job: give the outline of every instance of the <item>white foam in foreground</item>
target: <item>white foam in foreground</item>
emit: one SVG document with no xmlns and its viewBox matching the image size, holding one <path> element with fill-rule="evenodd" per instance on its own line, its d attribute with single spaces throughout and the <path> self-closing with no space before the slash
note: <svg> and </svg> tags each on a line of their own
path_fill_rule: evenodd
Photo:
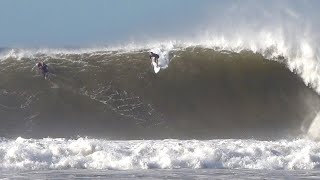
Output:
<svg viewBox="0 0 320 180">
<path fill-rule="evenodd" d="M 54 139 L 50 138 L 40 139 L 28 139 L 18 138 L 15 140 L 10 140 L 2 139 L 0 145 L 0 167 L 2 170 L 17 169 L 27 170 L 56 169 L 68 169 L 73 168 L 80 169 L 117 169 L 121 170 L 134 169 L 150 169 L 154 168 L 159 169 L 188 168 L 194 169 L 203 168 L 227 168 L 270 169 L 314 169 L 319 167 L 320 161 L 320 145 L 314 141 L 301 139 L 289 141 L 290 140 L 270 141 L 244 140 L 211 140 L 207 141 L 189 140 L 150 140 L 128 141 L 112 141 L 97 139 L 88 139 L 84 138 L 74 139 Z"/>
</svg>

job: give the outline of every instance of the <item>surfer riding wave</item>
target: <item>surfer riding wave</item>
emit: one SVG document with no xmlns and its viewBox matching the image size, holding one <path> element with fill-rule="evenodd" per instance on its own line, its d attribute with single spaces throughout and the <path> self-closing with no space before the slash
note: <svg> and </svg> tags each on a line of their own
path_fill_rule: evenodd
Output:
<svg viewBox="0 0 320 180">
<path fill-rule="evenodd" d="M 158 63 L 159 55 L 155 53 L 151 52 L 149 54 L 150 61 L 151 59 L 151 62 L 153 57 L 154 59 L 154 60 L 157 65 L 158 68 Z"/>
<path fill-rule="evenodd" d="M 45 79 L 47 78 L 49 70 L 48 71 L 48 67 L 44 62 L 41 62 L 37 63 L 38 70 L 41 71 Z"/>
</svg>

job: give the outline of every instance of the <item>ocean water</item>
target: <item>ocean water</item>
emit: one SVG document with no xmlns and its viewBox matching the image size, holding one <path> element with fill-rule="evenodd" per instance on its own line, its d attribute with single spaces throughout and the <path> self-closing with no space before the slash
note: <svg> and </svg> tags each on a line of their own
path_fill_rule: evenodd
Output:
<svg viewBox="0 0 320 180">
<path fill-rule="evenodd" d="M 320 50 L 317 23 L 296 13 L 282 3 L 280 17 L 275 20 L 271 13 L 264 11 L 265 20 L 258 23 L 247 24 L 240 20 L 248 16 L 237 16 L 238 31 L 224 23 L 218 25 L 222 30 L 210 29 L 195 36 L 180 38 L 155 39 L 145 41 L 74 48 L 14 47 L 0 48 L 0 178 L 25 179 L 63 179 L 67 178 L 96 179 L 319 179 L 320 155 L 319 133 L 320 129 L 320 63 Z M 155 74 L 149 60 L 149 51 L 159 54 L 160 73 Z M 34 64 L 43 60 L 49 67 L 49 77 L 45 80 Z M 278 12 L 277 8 L 270 12 Z"/>
<path fill-rule="evenodd" d="M 166 42 L 143 47 L 138 45 L 131 49 L 122 47 L 91 49 L 3 49 L 1 59 L 0 83 L 1 115 L 0 167 L 2 178 L 52 179 L 71 178 L 129 179 L 133 178 L 156 179 L 212 179 L 249 179 L 274 179 L 317 178 L 320 159 L 320 147 L 318 141 L 318 108 L 320 103 L 316 84 L 308 86 L 308 78 L 316 82 L 317 73 L 304 73 L 305 68 L 291 71 L 290 67 L 293 60 L 290 56 L 280 55 L 269 56 L 270 52 L 242 49 L 220 48 L 206 44 L 180 44 L 176 42 Z M 158 74 L 154 73 L 148 59 L 148 51 L 153 51 L 160 54 L 160 64 L 162 68 Z M 46 81 L 35 68 L 35 63 L 42 60 L 49 65 L 49 77 Z M 307 79 L 302 75 L 308 75 Z"/>
<path fill-rule="evenodd" d="M 319 179 L 319 171 L 313 170 L 290 171 L 280 170 L 249 170 L 241 169 L 243 170 L 231 169 L 208 169 L 202 170 L 182 169 L 160 170 L 129 170 L 125 171 L 109 170 L 81 170 L 50 170 L 36 171 L 10 172 L 6 172 L 0 176 L 1 177 L 9 177 L 15 179 L 82 179 L 241 179 L 308 179 Z"/>
<path fill-rule="evenodd" d="M 212 47 L 207 44 L 194 45 L 165 42 L 147 47 L 124 48 L 80 49 L 6 49 L 1 52 L 0 88 L 1 112 L 0 170 L 2 178 L 53 179 L 67 178 L 150 179 L 249 179 L 274 179 L 317 178 L 320 159 L 320 147 L 318 141 L 318 108 L 320 103 L 316 84 L 310 85 L 309 78 L 316 82 L 317 72 L 308 73 L 303 72 L 306 68 L 290 70 L 291 63 L 295 62 L 290 56 L 280 55 L 268 56 L 265 51 L 241 50 Z M 162 68 L 158 74 L 154 73 L 148 59 L 148 50 L 160 53 L 160 64 Z M 49 77 L 46 81 L 35 68 L 35 63 L 43 59 L 49 66 Z"/>
</svg>

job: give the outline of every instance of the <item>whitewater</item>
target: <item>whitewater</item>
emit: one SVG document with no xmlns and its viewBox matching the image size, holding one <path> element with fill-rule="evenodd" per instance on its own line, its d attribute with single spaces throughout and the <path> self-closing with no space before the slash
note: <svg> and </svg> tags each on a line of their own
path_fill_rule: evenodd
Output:
<svg viewBox="0 0 320 180">
<path fill-rule="evenodd" d="M 313 178 L 318 175 L 318 171 L 313 171 L 319 167 L 319 144 L 313 141 L 301 139 L 270 141 L 227 139 L 202 141 L 198 140 L 146 140 L 124 141 L 113 141 L 98 139 L 83 138 L 71 139 L 60 138 L 28 139 L 19 138 L 12 140 L 2 140 L 0 145 L 1 159 L 1 173 L 0 177 L 23 178 L 138 178 L 146 179 L 153 178 L 176 178 L 183 177 L 188 179 L 199 178 L 208 178 L 212 177 L 221 178 L 247 179 L 249 175 L 258 178 L 297 178 L 308 177 Z"/>
<path fill-rule="evenodd" d="M 1 142 L 1 169 L 20 169 L 27 170 L 60 169 L 102 169 L 117 170 L 152 169 L 179 169 L 183 168 L 198 169 L 258 169 L 281 170 L 309 170 L 319 168 L 319 147 L 318 143 L 308 140 L 297 139 L 293 140 L 264 141 L 250 140 L 239 140 L 235 139 L 198 141 L 200 140 L 174 140 L 172 139 L 162 140 L 113 141 L 98 139 L 83 138 L 71 139 L 58 138 L 30 139 L 18 138 L 14 140 L 5 140 Z"/>
</svg>

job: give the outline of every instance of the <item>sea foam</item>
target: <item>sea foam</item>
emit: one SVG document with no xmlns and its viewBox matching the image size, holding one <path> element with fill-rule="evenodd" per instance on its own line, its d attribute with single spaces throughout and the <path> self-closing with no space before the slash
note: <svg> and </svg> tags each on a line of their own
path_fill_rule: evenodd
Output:
<svg viewBox="0 0 320 180">
<path fill-rule="evenodd" d="M 233 169 L 282 169 L 286 170 L 307 169 L 314 169 L 319 167 L 320 161 L 320 147 L 318 143 L 310 140 L 303 139 L 270 141 L 246 140 L 236 140 L 232 139 L 220 140 L 208 140 L 204 141 L 196 140 L 173 140 L 175 139 L 159 140 L 109 141 L 110 140 L 81 138 L 75 139 L 53 138 L 35 139 L 25 139 L 20 137 L 13 140 L 3 139 L 0 144 L 0 166 L 2 170 L 10 169 L 25 170 L 58 169 L 114 169 L 118 170 L 139 169 L 178 169 L 182 168 L 195 169 L 201 169 L 205 168 L 214 169 L 220 168 Z"/>
</svg>

